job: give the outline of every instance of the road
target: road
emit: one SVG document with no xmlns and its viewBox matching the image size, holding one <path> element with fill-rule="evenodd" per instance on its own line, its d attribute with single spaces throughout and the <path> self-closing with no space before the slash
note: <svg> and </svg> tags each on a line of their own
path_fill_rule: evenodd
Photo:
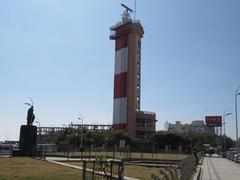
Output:
<svg viewBox="0 0 240 180">
<path fill-rule="evenodd" d="M 202 180 L 240 180 L 240 164 L 238 163 L 236 163 L 227 159 L 219 157 L 205 157 L 203 161 L 202 168 Z"/>
</svg>

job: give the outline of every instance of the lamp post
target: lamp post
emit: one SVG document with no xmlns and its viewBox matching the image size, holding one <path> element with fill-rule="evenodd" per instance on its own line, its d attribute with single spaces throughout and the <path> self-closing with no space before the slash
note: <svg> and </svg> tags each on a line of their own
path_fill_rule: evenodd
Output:
<svg viewBox="0 0 240 180">
<path fill-rule="evenodd" d="M 75 145 L 76 153 L 77 151 L 77 143 L 78 133 L 76 131 L 75 136 L 75 141 L 76 139 Z"/>
<path fill-rule="evenodd" d="M 240 88 L 240 86 L 236 89 L 235 94 L 235 111 L 236 125 L 236 148 L 238 151 L 238 119 L 237 114 L 238 116 L 237 110 L 238 112 L 237 105 L 237 96 L 240 95 L 240 92 L 238 92 Z"/>
<path fill-rule="evenodd" d="M 40 125 L 40 121 L 38 117 L 36 122 L 36 120 L 33 122 L 38 123 L 38 134 L 37 139 L 38 137 L 38 142 L 40 145 L 41 141 L 41 130 L 42 132 Z"/>
<path fill-rule="evenodd" d="M 80 115 L 82 116 L 77 119 L 81 120 L 81 136 L 80 145 L 80 149 L 82 152 L 83 148 L 83 117 L 81 113 Z"/>
<path fill-rule="evenodd" d="M 40 127 L 40 120 L 41 119 L 37 118 L 38 119 L 33 122 L 38 123 L 38 127 Z"/>
<path fill-rule="evenodd" d="M 228 111 L 226 110 L 223 115 L 223 119 L 224 131 L 224 152 L 226 152 L 226 139 L 225 126 L 226 122 L 225 121 L 225 117 L 230 115 L 233 113 L 225 113 Z"/>
</svg>

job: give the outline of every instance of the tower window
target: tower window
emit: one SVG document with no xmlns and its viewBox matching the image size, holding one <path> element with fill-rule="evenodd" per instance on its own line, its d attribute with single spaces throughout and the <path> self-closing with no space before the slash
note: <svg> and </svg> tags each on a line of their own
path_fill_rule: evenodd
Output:
<svg viewBox="0 0 240 180">
<path fill-rule="evenodd" d="M 138 95 L 137 97 L 137 101 L 139 102 L 140 101 L 140 97 Z"/>
<path fill-rule="evenodd" d="M 137 77 L 137 79 L 140 79 L 140 74 L 138 72 Z"/>
</svg>

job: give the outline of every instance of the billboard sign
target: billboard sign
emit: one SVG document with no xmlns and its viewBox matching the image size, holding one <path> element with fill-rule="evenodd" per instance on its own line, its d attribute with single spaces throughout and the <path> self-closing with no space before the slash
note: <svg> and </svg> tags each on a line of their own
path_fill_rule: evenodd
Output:
<svg viewBox="0 0 240 180">
<path fill-rule="evenodd" d="M 207 126 L 212 127 L 222 127 L 222 116 L 205 116 L 205 122 Z"/>
</svg>

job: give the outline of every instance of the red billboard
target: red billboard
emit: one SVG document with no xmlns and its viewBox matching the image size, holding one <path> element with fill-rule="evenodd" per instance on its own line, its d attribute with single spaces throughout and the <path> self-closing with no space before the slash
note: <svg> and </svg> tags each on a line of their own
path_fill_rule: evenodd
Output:
<svg viewBox="0 0 240 180">
<path fill-rule="evenodd" d="M 222 116 L 205 116 L 205 122 L 207 126 L 212 127 L 222 127 Z"/>
</svg>

